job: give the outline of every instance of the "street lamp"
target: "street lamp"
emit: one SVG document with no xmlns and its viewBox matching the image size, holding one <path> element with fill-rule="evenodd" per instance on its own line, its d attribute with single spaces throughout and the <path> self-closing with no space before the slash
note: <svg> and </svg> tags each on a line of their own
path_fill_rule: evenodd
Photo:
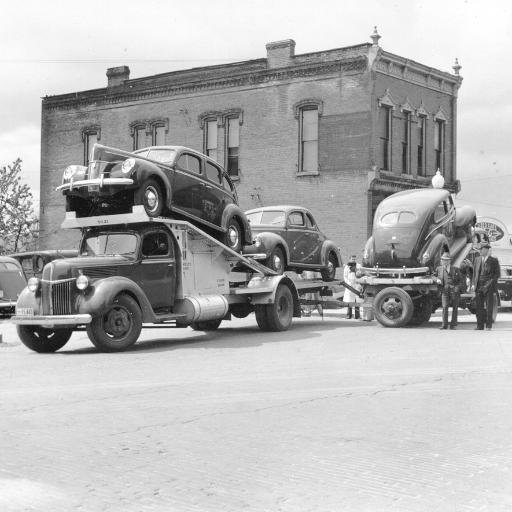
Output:
<svg viewBox="0 0 512 512">
<path fill-rule="evenodd" d="M 444 188 L 445 180 L 441 173 L 439 169 L 438 168 L 435 175 L 433 176 L 431 181 L 433 188 L 440 189 Z"/>
</svg>

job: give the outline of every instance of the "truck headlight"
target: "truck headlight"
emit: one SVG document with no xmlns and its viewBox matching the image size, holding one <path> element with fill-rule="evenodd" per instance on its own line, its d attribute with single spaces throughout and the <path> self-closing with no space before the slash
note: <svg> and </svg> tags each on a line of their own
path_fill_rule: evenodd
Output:
<svg viewBox="0 0 512 512">
<path fill-rule="evenodd" d="M 121 169 L 123 173 L 128 173 L 132 171 L 136 164 L 136 162 L 134 158 L 127 158 L 123 163 Z"/>
<path fill-rule="evenodd" d="M 79 290 L 84 290 L 88 287 L 89 283 L 88 277 L 82 274 L 78 276 L 76 280 L 76 285 Z"/>
<path fill-rule="evenodd" d="M 28 280 L 27 285 L 28 288 L 31 292 L 35 293 L 38 289 L 40 284 L 40 280 L 39 279 L 35 277 L 32 277 Z"/>
</svg>

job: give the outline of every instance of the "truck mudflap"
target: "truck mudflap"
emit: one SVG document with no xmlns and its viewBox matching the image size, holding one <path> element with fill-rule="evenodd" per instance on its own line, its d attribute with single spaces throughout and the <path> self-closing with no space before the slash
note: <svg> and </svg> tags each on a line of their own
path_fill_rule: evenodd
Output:
<svg viewBox="0 0 512 512">
<path fill-rule="evenodd" d="M 39 325 L 45 327 L 52 327 L 58 325 L 74 326 L 88 324 L 92 322 L 92 316 L 89 314 L 61 315 L 32 315 L 28 312 L 22 315 L 23 311 L 19 312 L 19 307 L 15 316 L 11 317 L 10 321 L 14 324 L 19 325 Z"/>
</svg>

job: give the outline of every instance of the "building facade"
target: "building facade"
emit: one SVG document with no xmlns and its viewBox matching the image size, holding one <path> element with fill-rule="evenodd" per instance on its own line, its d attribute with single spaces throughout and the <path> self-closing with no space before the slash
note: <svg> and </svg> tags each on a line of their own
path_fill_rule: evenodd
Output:
<svg viewBox="0 0 512 512">
<path fill-rule="evenodd" d="M 457 190 L 456 151 L 457 92 L 461 82 L 458 64 L 453 75 L 384 51 L 379 44 L 379 36 L 375 30 L 370 43 L 296 56 L 294 40 L 286 40 L 266 44 L 267 58 L 230 64 L 191 69 L 132 79 L 126 66 L 107 69 L 107 88 L 43 98 L 42 106 L 41 177 L 41 248 L 69 248 L 79 239 L 59 229 L 64 215 L 64 199 L 56 190 L 66 165 L 87 163 L 90 151 L 95 142 L 129 151 L 150 145 L 184 145 L 207 153 L 225 166 L 235 182 L 242 209 L 275 204 L 297 204 L 311 208 L 322 231 L 339 245 L 345 259 L 350 253 L 360 254 L 370 231 L 375 207 L 387 195 L 403 189 L 430 186 L 430 179 L 438 168 L 444 175 L 447 189 Z"/>
</svg>

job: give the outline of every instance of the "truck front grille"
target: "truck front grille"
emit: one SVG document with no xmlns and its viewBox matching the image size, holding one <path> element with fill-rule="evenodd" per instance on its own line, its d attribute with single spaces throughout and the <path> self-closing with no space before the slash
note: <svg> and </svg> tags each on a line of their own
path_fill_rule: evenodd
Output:
<svg viewBox="0 0 512 512">
<path fill-rule="evenodd" d="M 50 292 L 52 308 L 52 315 L 65 315 L 72 314 L 71 307 L 71 294 L 72 286 L 75 280 L 71 281 L 55 283 L 50 284 Z"/>
</svg>

